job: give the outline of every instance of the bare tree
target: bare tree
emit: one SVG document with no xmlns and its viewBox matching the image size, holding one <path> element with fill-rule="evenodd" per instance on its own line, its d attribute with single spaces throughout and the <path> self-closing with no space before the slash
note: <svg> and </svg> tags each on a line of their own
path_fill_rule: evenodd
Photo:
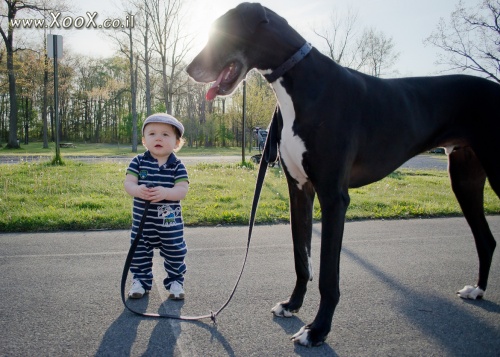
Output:
<svg viewBox="0 0 500 357">
<path fill-rule="evenodd" d="M 132 132 L 132 152 L 137 152 L 139 138 L 138 133 L 138 116 L 137 107 L 138 59 L 139 56 L 134 48 L 134 33 L 132 27 L 124 28 L 110 34 L 110 35 L 119 47 L 119 51 L 126 57 L 129 63 L 129 74 L 130 82 L 131 102 Z M 137 10 L 126 9 L 125 11 L 126 15 L 130 18 L 137 15 Z M 136 5 L 130 4 L 132 8 Z"/>
<path fill-rule="evenodd" d="M 322 38 L 326 44 L 327 50 L 325 53 L 336 62 L 344 66 L 352 68 L 353 66 L 359 49 L 355 42 L 356 25 L 358 14 L 350 8 L 348 11 L 346 16 L 342 16 L 340 12 L 332 12 L 329 25 L 324 27 L 320 30 L 313 29 L 316 35 Z"/>
<path fill-rule="evenodd" d="M 172 40 L 170 68 L 170 79 L 167 91 L 169 107 L 167 107 L 167 111 L 171 113 L 173 108 L 174 95 L 178 94 L 180 87 L 184 86 L 187 80 L 184 70 L 184 59 L 190 49 L 191 39 L 190 41 L 191 35 L 182 35 L 183 31 L 183 24 L 184 24 L 182 12 L 181 11 L 175 20 L 175 27 L 174 25 Z"/>
<path fill-rule="evenodd" d="M 394 52 L 395 48 L 392 38 L 388 38 L 383 32 L 372 29 L 366 29 L 359 34 L 357 30 L 357 13 L 351 9 L 348 9 L 347 16 L 342 16 L 341 12 L 333 12 L 330 18 L 330 23 L 321 30 L 314 30 L 315 33 L 325 41 L 327 50 L 323 52 L 333 60 L 343 66 L 370 74 L 379 77 L 389 73 L 399 57 L 399 53 Z"/>
<path fill-rule="evenodd" d="M 172 113 L 173 106 L 172 102 L 176 89 L 176 79 L 180 72 L 179 67 L 187 53 L 190 43 L 188 37 L 181 34 L 185 32 L 183 28 L 185 22 L 183 18 L 183 2 L 180 0 L 145 0 L 146 13 L 150 20 L 152 40 L 152 47 L 159 57 L 160 61 L 160 69 L 157 71 L 161 74 L 162 80 L 161 88 L 162 98 L 167 112 Z"/>
<path fill-rule="evenodd" d="M 148 39 L 150 30 L 149 19 L 150 18 L 148 12 L 143 9 L 144 21 L 144 31 L 142 31 L 143 42 L 144 52 L 143 59 L 144 65 L 145 87 L 146 112 L 146 116 L 150 116 L 152 114 L 151 97 L 151 89 L 150 66 L 150 62 L 151 56 L 149 43 Z"/>
<path fill-rule="evenodd" d="M 394 65 L 399 57 L 399 53 L 394 52 L 394 44 L 392 38 L 388 38 L 383 32 L 372 29 L 367 29 L 364 33 L 360 41 L 360 46 L 363 60 L 361 68 L 364 72 L 377 77 L 380 77 L 384 75 L 390 74 L 390 70 Z"/>
<path fill-rule="evenodd" d="M 476 6 L 467 9 L 461 0 L 447 22 L 442 18 L 434 31 L 425 41 L 443 50 L 444 54 L 439 56 L 437 63 L 449 66 L 451 71 L 471 71 L 479 73 L 488 78 L 500 83 L 500 0 L 480 0 Z"/>
<path fill-rule="evenodd" d="M 131 98 L 132 120 L 132 152 L 137 152 L 138 140 L 138 127 L 137 123 L 138 119 L 137 108 L 137 84 L 138 80 L 137 69 L 138 55 L 135 54 L 133 46 L 133 41 L 132 30 L 133 29 L 129 28 L 128 37 L 129 42 L 129 46 L 128 51 L 125 51 L 128 56 L 130 69 L 130 82 Z M 121 50 L 124 51 L 124 49 Z"/>
<path fill-rule="evenodd" d="M 134 42 L 140 46 L 136 51 L 143 66 L 138 67 L 144 77 L 144 81 L 145 91 L 144 98 L 146 109 L 146 117 L 152 114 L 152 90 L 151 77 L 150 73 L 152 56 L 151 44 L 149 39 L 151 35 L 150 18 L 150 14 L 146 11 L 148 4 L 148 0 L 130 0 L 129 3 L 135 10 L 137 14 L 134 28 L 137 36 Z"/>
<path fill-rule="evenodd" d="M 161 67 L 160 71 L 162 78 L 162 93 L 163 99 L 167 112 L 171 112 L 171 103 L 169 103 L 168 88 L 168 68 L 169 56 L 168 51 L 172 44 L 170 38 L 174 24 L 174 19 L 178 14 L 181 4 L 180 0 L 145 0 L 146 12 L 151 20 L 151 30 L 154 50 L 159 55 L 161 62 Z"/>
</svg>

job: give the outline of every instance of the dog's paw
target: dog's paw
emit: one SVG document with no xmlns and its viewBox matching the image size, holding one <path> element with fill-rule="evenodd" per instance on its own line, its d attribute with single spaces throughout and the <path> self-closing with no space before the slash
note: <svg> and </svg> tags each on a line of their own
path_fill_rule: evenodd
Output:
<svg viewBox="0 0 500 357">
<path fill-rule="evenodd" d="M 300 329 L 296 334 L 292 336 L 291 340 L 296 343 L 300 345 L 308 347 L 312 347 L 321 346 L 325 340 L 327 334 L 320 334 L 318 330 L 313 330 L 310 325 L 306 325 Z"/>
<path fill-rule="evenodd" d="M 485 291 L 480 288 L 476 286 L 472 286 L 468 285 L 462 289 L 457 292 L 457 294 L 460 298 L 467 299 L 471 299 L 473 300 L 482 298 L 484 295 Z"/>
<path fill-rule="evenodd" d="M 314 347 L 322 345 L 325 339 L 325 337 L 320 338 L 317 333 L 316 333 L 311 329 L 310 325 L 306 325 L 301 328 L 298 332 L 291 337 L 291 340 L 295 343 L 308 347 Z"/>
<path fill-rule="evenodd" d="M 303 326 L 298 332 L 291 337 L 291 340 L 295 343 L 308 347 L 311 347 L 311 342 L 309 338 L 310 328 L 309 330 L 308 326 Z"/>
<path fill-rule="evenodd" d="M 275 316 L 280 317 L 291 317 L 293 316 L 293 312 L 285 308 L 282 303 L 278 303 L 277 305 L 273 307 L 271 311 Z"/>
</svg>

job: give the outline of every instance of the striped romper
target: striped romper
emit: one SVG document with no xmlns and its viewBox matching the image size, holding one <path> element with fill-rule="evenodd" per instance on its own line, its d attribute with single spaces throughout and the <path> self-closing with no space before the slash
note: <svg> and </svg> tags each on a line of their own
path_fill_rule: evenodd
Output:
<svg viewBox="0 0 500 357">
<path fill-rule="evenodd" d="M 187 252 L 187 248 L 183 234 L 184 227 L 180 201 L 163 201 L 150 204 L 141 239 L 133 257 L 130 270 L 134 278 L 140 280 L 145 290 L 151 290 L 153 278 L 152 268 L 153 250 L 158 247 L 160 254 L 164 259 L 164 265 L 167 275 L 163 282 L 168 291 L 172 282 L 176 281 L 183 285 L 186 268 L 184 260 Z M 138 185 L 152 183 L 156 186 L 171 188 L 177 183 L 183 181 L 189 181 L 186 169 L 182 162 L 172 153 L 165 164 L 159 167 L 158 162 L 147 150 L 144 154 L 140 154 L 133 158 L 126 173 L 138 177 Z M 135 239 L 144 210 L 145 201 L 134 196 L 131 239 Z"/>
</svg>

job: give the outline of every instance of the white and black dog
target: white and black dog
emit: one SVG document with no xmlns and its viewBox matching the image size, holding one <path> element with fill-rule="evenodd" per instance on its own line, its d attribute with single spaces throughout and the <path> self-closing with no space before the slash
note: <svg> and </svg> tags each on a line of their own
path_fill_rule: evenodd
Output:
<svg viewBox="0 0 500 357">
<path fill-rule="evenodd" d="M 319 309 L 313 322 L 303 327 L 292 339 L 302 345 L 320 345 L 329 333 L 335 308 L 339 300 L 339 263 L 346 211 L 350 201 L 348 189 L 371 183 L 383 178 L 413 156 L 435 147 L 445 147 L 448 155 L 451 184 L 474 236 L 479 258 L 479 276 L 476 286 L 467 286 L 458 293 L 462 298 L 475 298 L 483 296 L 496 243 L 484 215 L 483 194 L 486 176 L 496 194 L 500 196 L 500 147 L 498 143 L 500 132 L 500 86 L 488 80 L 464 75 L 392 79 L 379 79 L 342 67 L 310 46 L 282 17 L 257 3 L 243 3 L 217 19 L 208 43 L 187 68 L 188 74 L 198 82 L 215 82 L 207 94 L 208 99 L 232 93 L 250 69 L 255 68 L 263 74 L 274 89 L 282 116 L 278 129 L 280 157 L 287 176 L 290 196 L 291 224 L 297 280 L 290 298 L 271 309 L 276 316 L 290 316 L 301 307 L 312 272 L 310 261 L 313 199 L 317 193 L 322 212 L 322 221 L 319 287 L 321 298 Z"/>
</svg>

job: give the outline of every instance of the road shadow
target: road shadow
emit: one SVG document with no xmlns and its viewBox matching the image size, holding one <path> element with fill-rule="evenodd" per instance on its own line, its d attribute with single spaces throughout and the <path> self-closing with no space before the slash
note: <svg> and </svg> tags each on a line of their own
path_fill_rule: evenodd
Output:
<svg viewBox="0 0 500 357">
<path fill-rule="evenodd" d="M 146 351 L 142 354 L 145 356 L 166 356 L 164 357 L 174 356 L 177 348 L 178 350 L 178 342 L 181 332 L 181 321 L 167 318 L 157 318 L 157 323 L 150 335 L 149 342 Z M 158 314 L 167 314 L 175 316 L 180 316 L 184 301 L 179 301 L 165 300 L 158 309 Z"/>
<path fill-rule="evenodd" d="M 440 296 L 434 294 L 426 293 L 404 286 L 395 279 L 372 263 L 362 258 L 350 249 L 343 247 L 342 253 L 371 274 L 389 289 L 397 291 L 403 298 L 392 305 L 411 322 L 422 333 L 438 343 L 452 355 L 456 356 L 465 354 L 472 355 L 480 354 L 487 355 L 484 351 L 497 351 L 500 346 L 500 328 L 493 326 L 481 320 L 476 316 L 465 309 Z M 480 307 L 491 313 L 500 314 L 500 306 L 494 302 L 485 299 L 481 300 L 462 300 L 462 304 Z"/>
<path fill-rule="evenodd" d="M 469 305 L 473 305 L 486 311 L 490 313 L 500 314 L 500 305 L 492 301 L 487 300 L 487 297 L 486 299 L 474 300 L 463 300 L 463 303 Z"/>
<path fill-rule="evenodd" d="M 165 344 L 165 336 L 171 336 L 175 342 L 179 340 L 182 333 L 181 324 L 190 324 L 209 331 L 211 336 L 211 343 L 218 342 L 224 349 L 228 356 L 236 356 L 230 344 L 225 338 L 217 329 L 217 325 L 212 322 L 207 323 L 200 320 L 185 320 L 160 318 L 151 335 L 147 350 L 143 356 L 152 356 L 159 355 L 168 357 L 170 356 L 179 355 L 178 350 L 176 354 L 176 349 L 179 348 L 177 343 Z M 180 316 L 184 301 L 165 300 L 158 310 L 160 314 L 166 314 Z"/>
<path fill-rule="evenodd" d="M 334 357 L 338 355 L 331 346 L 327 343 L 323 343 L 322 345 L 312 348 L 303 346 L 299 344 L 295 343 L 294 353 L 300 356 L 332 356 Z M 273 315 L 273 321 L 281 327 L 285 332 L 289 338 L 299 331 L 306 323 L 294 314 L 292 317 L 277 317 Z M 293 343 L 291 339 L 289 343 Z"/>
<path fill-rule="evenodd" d="M 217 329 L 217 325 L 211 322 L 207 323 L 200 320 L 182 320 L 166 318 L 145 317 L 134 314 L 125 308 L 120 315 L 111 325 L 107 330 L 95 355 L 98 356 L 128 356 L 132 355 L 132 348 L 138 337 L 138 328 L 142 321 L 153 319 L 157 322 L 150 335 L 146 350 L 141 354 L 144 356 L 170 356 L 179 355 L 179 347 L 178 342 L 182 333 L 181 324 L 191 324 L 210 332 L 211 338 L 211 343 L 217 343 L 221 345 L 229 356 L 235 356 L 234 351 L 230 344 L 225 338 Z M 176 316 L 180 316 L 184 301 L 179 301 L 165 300 L 157 311 L 161 314 L 167 314 Z M 142 299 L 138 300 L 128 299 L 127 304 L 135 310 L 142 313 L 147 311 L 149 303 L 149 295 L 145 295 Z"/>
<path fill-rule="evenodd" d="M 100 345 L 96 353 L 96 356 L 127 356 L 131 355 L 131 350 L 136 339 L 138 326 L 144 318 L 138 315 L 136 315 L 124 308 L 123 312 L 120 315 L 111 325 L 107 330 L 104 335 Z M 132 301 L 128 298 L 127 303 L 135 310 L 139 312 L 146 312 L 149 302 L 149 295 L 145 295 L 142 299 Z"/>
</svg>

